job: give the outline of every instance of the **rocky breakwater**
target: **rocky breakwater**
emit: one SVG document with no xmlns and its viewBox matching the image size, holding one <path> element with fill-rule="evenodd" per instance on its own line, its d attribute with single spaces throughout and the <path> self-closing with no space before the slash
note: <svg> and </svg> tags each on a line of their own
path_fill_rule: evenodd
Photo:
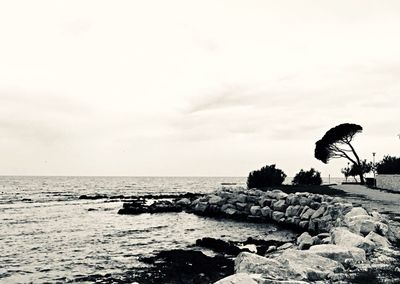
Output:
<svg viewBox="0 0 400 284">
<path fill-rule="evenodd" d="M 210 216 L 218 216 L 231 218 L 244 219 L 260 222 L 270 221 L 315 233 L 323 233 L 328 232 L 334 227 L 339 226 L 343 216 L 353 208 L 352 204 L 344 202 L 341 198 L 318 194 L 304 193 L 287 194 L 279 190 L 263 191 L 255 189 L 241 189 L 225 188 L 215 192 L 215 193 L 198 198 L 189 204 L 186 209 L 196 214 Z"/>
<path fill-rule="evenodd" d="M 400 280 L 399 257 L 398 246 L 400 237 L 400 233 L 394 229 L 384 217 L 377 212 L 367 212 L 363 207 L 355 207 L 341 198 L 309 193 L 301 193 L 287 194 L 279 190 L 263 191 L 255 189 L 248 190 L 242 189 L 223 189 L 197 199 L 186 205 L 186 210 L 201 215 L 246 219 L 259 222 L 273 222 L 292 226 L 304 231 L 293 245 L 287 245 L 284 249 L 269 248 L 264 255 L 260 255 L 248 252 L 242 252 L 235 258 L 235 274 L 226 278 L 219 280 L 217 284 L 238 283 L 330 283 L 334 282 L 343 283 L 364 283 L 363 277 L 369 281 L 376 279 L 385 283 L 396 283 Z"/>
</svg>

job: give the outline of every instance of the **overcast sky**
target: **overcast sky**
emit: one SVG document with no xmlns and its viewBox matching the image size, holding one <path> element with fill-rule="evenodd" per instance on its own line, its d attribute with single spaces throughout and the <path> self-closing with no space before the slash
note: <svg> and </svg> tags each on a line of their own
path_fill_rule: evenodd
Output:
<svg viewBox="0 0 400 284">
<path fill-rule="evenodd" d="M 345 160 L 334 160 L 328 166 L 314 158 L 314 144 L 328 130 L 339 123 L 348 122 L 360 124 L 365 129 L 353 142 L 363 158 L 372 159 L 372 152 L 377 152 L 378 160 L 385 154 L 400 155 L 400 50 L 400 1 L 248 1 L 187 1 L 1 1 L 0 10 L 0 175 L 103 175 L 246 176 L 249 171 L 274 163 L 292 177 L 301 168 L 315 167 L 325 176 L 340 176 L 340 169 L 348 164 Z"/>
</svg>

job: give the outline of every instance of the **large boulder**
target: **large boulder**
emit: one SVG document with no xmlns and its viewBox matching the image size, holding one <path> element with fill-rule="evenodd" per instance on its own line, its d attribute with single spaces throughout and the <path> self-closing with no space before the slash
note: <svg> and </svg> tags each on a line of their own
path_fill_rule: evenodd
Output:
<svg viewBox="0 0 400 284">
<path fill-rule="evenodd" d="M 279 261 L 286 266 L 287 266 L 290 271 L 294 272 L 295 275 L 299 275 L 295 278 L 302 280 L 315 281 L 321 280 L 325 280 L 335 273 L 339 273 L 344 271 L 344 267 L 338 262 L 322 256 L 311 254 L 307 251 L 301 251 L 293 249 L 288 249 L 281 254 L 277 259 Z"/>
<path fill-rule="evenodd" d="M 215 284 L 245 284 L 243 283 L 250 284 L 255 284 L 262 283 L 265 281 L 258 275 L 254 274 L 250 275 L 246 273 L 237 273 L 232 275 L 231 275 L 220 280 L 214 283 Z"/>
<path fill-rule="evenodd" d="M 350 212 L 349 212 L 344 216 L 347 218 L 348 218 L 361 215 L 368 215 L 368 212 L 362 207 L 353 207 Z"/>
<path fill-rule="evenodd" d="M 239 254 L 235 261 L 235 272 L 238 273 L 257 274 L 271 282 L 262 282 L 265 283 L 297 283 L 295 282 L 286 282 L 289 281 L 312 281 L 325 280 L 335 273 L 344 271 L 343 265 L 333 260 L 320 256 L 302 251 L 292 249 L 288 249 L 278 255 L 276 259 L 262 257 L 251 253 L 243 252 Z"/>
<path fill-rule="evenodd" d="M 376 247 L 384 249 L 388 249 L 390 247 L 390 243 L 387 238 L 384 237 L 374 232 L 370 232 L 366 237 L 366 239 L 374 243 Z"/>
<path fill-rule="evenodd" d="M 266 195 L 270 198 L 278 200 L 279 199 L 284 199 L 288 197 L 288 194 L 285 193 L 280 190 L 275 189 L 277 190 L 268 191 L 267 190 Z"/>
<path fill-rule="evenodd" d="M 337 245 L 345 247 L 355 247 L 360 248 L 368 252 L 372 251 L 375 247 L 375 244 L 371 241 L 361 236 L 351 232 L 346 228 L 342 227 L 337 227 L 339 228 L 334 228 L 331 232 L 331 234 L 332 242 Z"/>
<path fill-rule="evenodd" d="M 261 274 L 265 278 L 280 280 L 290 279 L 295 276 L 291 271 L 277 260 L 263 257 L 258 255 L 246 252 L 242 252 L 235 258 L 235 273 Z"/>
<path fill-rule="evenodd" d="M 330 244 L 322 244 L 320 245 L 316 245 L 309 248 L 308 252 L 321 256 L 326 257 L 339 262 L 343 264 L 347 259 L 351 259 L 355 262 L 362 262 L 366 260 L 366 256 L 365 251 L 359 248 L 353 247 L 346 247 Z"/>
</svg>

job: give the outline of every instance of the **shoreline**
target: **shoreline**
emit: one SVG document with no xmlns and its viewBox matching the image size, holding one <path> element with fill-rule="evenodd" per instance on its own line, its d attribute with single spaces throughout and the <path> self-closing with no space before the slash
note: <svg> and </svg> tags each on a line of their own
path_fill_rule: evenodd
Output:
<svg viewBox="0 0 400 284">
<path fill-rule="evenodd" d="M 171 204 L 179 204 L 183 211 L 201 216 L 210 217 L 222 221 L 226 218 L 247 222 L 275 222 L 281 229 L 290 228 L 295 232 L 302 233 L 295 241 L 284 243 L 279 247 L 270 245 L 261 252 L 254 243 L 242 251 L 236 249 L 237 255 L 235 259 L 234 274 L 219 280 L 219 284 L 234 283 L 229 281 L 256 281 L 253 283 L 273 283 L 261 281 L 286 281 L 291 280 L 312 282 L 319 281 L 328 281 L 342 283 L 346 283 L 349 279 L 355 283 L 367 275 L 375 279 L 380 279 L 393 270 L 392 276 L 400 281 L 400 271 L 395 270 L 395 265 L 399 262 L 400 258 L 397 254 L 400 250 L 399 241 L 400 233 L 392 229 L 388 224 L 388 220 L 377 212 L 368 212 L 361 207 L 356 207 L 339 197 L 322 195 L 317 193 L 285 193 L 281 190 L 263 191 L 255 189 L 239 189 L 225 188 L 192 200 L 185 198 L 175 201 Z M 294 272 L 283 279 L 274 277 L 267 271 L 272 269 L 268 262 L 276 259 L 291 264 L 273 269 Z M 328 273 L 322 269 L 314 269 L 315 259 L 328 263 L 335 268 Z M 224 255 L 223 243 L 213 240 L 214 244 L 218 244 L 215 249 Z M 295 265 L 297 259 L 303 262 Z M 303 272 L 311 269 L 314 273 Z M 353 244 L 348 246 L 347 241 Z M 384 246 L 383 251 L 379 246 Z"/>
</svg>

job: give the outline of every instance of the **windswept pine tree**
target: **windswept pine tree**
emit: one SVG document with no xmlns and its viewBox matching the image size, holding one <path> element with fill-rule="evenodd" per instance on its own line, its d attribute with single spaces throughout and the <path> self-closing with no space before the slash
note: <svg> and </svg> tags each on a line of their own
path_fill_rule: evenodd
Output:
<svg viewBox="0 0 400 284">
<path fill-rule="evenodd" d="M 362 132 L 362 128 L 360 125 L 348 123 L 344 123 L 334 127 L 327 131 L 323 137 L 318 141 L 316 142 L 315 153 L 314 152 L 315 158 L 321 161 L 326 164 L 328 163 L 330 159 L 339 158 L 344 158 L 348 160 L 357 168 L 362 168 L 362 162 L 354 148 L 352 144 L 353 139 L 356 134 Z M 364 177 L 361 171 L 359 175 L 360 179 L 360 183 L 364 184 Z"/>
</svg>

